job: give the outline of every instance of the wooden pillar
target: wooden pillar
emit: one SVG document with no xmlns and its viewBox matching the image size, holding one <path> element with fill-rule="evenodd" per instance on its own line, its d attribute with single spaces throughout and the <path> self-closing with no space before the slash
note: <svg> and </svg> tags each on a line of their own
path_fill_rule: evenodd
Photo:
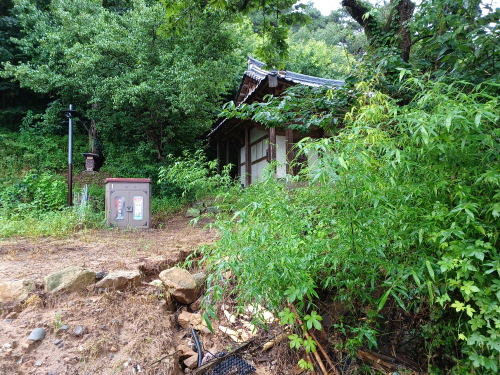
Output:
<svg viewBox="0 0 500 375">
<path fill-rule="evenodd" d="M 251 173 L 252 165 L 251 156 L 250 135 L 250 130 L 247 126 L 247 128 L 245 128 L 245 173 L 246 171 L 245 184 L 247 188 L 251 183 Z"/>
<path fill-rule="evenodd" d="M 226 140 L 226 165 L 229 165 L 230 161 L 230 144 L 229 140 Z"/>
<path fill-rule="evenodd" d="M 217 166 L 217 173 L 221 174 L 221 166 L 220 149 L 220 142 L 221 141 L 217 140 L 216 144 L 216 148 Z"/>
<path fill-rule="evenodd" d="M 291 174 L 292 168 L 290 167 L 290 163 L 293 159 L 293 156 L 291 150 L 292 150 L 293 138 L 293 130 L 288 128 L 285 130 L 286 144 L 286 150 L 285 148 L 286 154 L 286 172 L 287 174 Z"/>
<path fill-rule="evenodd" d="M 276 128 L 270 128 L 269 133 L 269 156 L 268 154 L 269 161 L 277 160 L 276 159 Z"/>
</svg>

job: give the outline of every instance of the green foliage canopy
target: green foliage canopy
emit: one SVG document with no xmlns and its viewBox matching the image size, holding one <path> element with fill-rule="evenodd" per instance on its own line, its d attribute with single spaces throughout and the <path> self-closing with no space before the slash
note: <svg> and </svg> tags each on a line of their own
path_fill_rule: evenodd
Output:
<svg viewBox="0 0 500 375">
<path fill-rule="evenodd" d="M 158 3 L 139 0 L 131 2 L 130 8 L 118 12 L 102 7 L 99 3 L 85 0 L 51 1 L 47 9 L 38 8 L 35 1 L 16 0 L 14 10 L 19 18 L 24 35 L 15 41 L 29 60 L 18 64 L 6 62 L 2 75 L 19 81 L 21 85 L 42 93 L 50 93 L 64 103 L 72 103 L 88 117 L 96 119 L 103 141 L 111 146 L 107 151 L 123 152 L 128 147 L 135 152 L 141 148 L 149 148 L 159 160 L 169 152 L 178 153 L 209 127 L 216 109 L 235 81 L 244 53 L 237 42 L 242 28 L 216 25 L 214 17 L 199 17 L 181 35 L 165 38 L 157 35 L 163 20 L 163 9 Z"/>
</svg>

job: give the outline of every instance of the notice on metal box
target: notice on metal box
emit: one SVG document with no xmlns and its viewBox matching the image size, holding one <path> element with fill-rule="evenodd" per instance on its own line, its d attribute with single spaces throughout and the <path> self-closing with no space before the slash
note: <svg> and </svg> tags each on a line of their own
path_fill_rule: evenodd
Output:
<svg viewBox="0 0 500 375">
<path fill-rule="evenodd" d="M 143 219 L 143 197 L 141 196 L 134 196 L 133 199 L 133 218 L 138 221 Z"/>
</svg>

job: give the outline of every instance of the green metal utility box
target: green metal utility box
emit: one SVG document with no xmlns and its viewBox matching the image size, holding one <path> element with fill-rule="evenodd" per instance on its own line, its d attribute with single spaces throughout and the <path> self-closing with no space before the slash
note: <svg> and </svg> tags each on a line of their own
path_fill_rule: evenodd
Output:
<svg viewBox="0 0 500 375">
<path fill-rule="evenodd" d="M 151 179 L 127 178 L 108 178 L 106 181 L 106 190 L 105 205 L 107 221 L 107 225 L 118 227 L 126 227 L 149 228 L 151 221 Z"/>
</svg>

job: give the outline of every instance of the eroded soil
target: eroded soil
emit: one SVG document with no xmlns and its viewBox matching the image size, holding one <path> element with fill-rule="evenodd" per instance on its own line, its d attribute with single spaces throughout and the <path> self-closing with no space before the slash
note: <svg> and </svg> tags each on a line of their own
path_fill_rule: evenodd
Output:
<svg viewBox="0 0 500 375">
<path fill-rule="evenodd" d="M 146 283 L 156 276 L 149 271 L 142 285 L 123 291 L 101 291 L 90 288 L 86 291 L 53 295 L 43 291 L 43 278 L 50 273 L 72 265 L 81 266 L 96 272 L 120 270 L 133 270 L 153 260 L 164 259 L 184 259 L 195 249 L 214 240 L 215 232 L 206 227 L 207 221 L 200 220 L 194 228 L 182 215 L 170 217 L 159 229 L 143 230 L 98 230 L 77 232 L 68 238 L 17 238 L 0 241 L 0 282 L 24 278 L 35 279 L 38 289 L 22 303 L 8 303 L 0 306 L 0 375 L 27 374 L 61 375 L 72 374 L 181 374 L 187 372 L 175 351 L 179 344 L 192 345 L 192 338 L 187 330 L 178 326 L 176 316 L 187 308 L 170 299 L 167 293 Z M 214 353 L 229 349 L 234 345 L 221 331 L 214 334 L 201 334 L 203 349 Z M 45 339 L 32 343 L 28 338 L 33 329 L 38 327 L 46 329 Z M 261 365 L 257 374 L 269 374 Z"/>
</svg>

